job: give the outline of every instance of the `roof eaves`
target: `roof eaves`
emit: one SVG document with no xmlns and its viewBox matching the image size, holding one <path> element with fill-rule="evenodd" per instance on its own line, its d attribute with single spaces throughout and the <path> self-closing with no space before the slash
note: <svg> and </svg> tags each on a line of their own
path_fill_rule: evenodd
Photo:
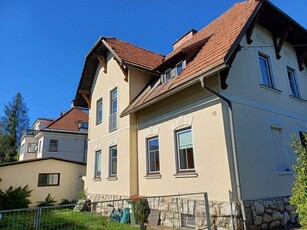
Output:
<svg viewBox="0 0 307 230">
<path fill-rule="evenodd" d="M 116 53 L 112 48 L 107 42 L 105 39 L 102 39 L 102 42 L 109 51 L 115 58 L 119 63 L 121 66 L 123 62 L 122 60 Z"/>
<path fill-rule="evenodd" d="M 251 24 L 263 4 L 262 0 L 261 2 L 260 0 L 257 6 L 254 10 L 252 14 L 248 20 L 243 27 L 240 33 L 237 37 L 233 44 L 232 44 L 230 48 L 226 54 L 224 58 L 225 63 L 229 63 L 228 62 L 231 56 L 240 42 L 244 36 L 247 30 Z"/>
<path fill-rule="evenodd" d="M 191 76 L 191 80 L 179 85 L 176 87 L 150 100 L 130 110 L 125 111 L 125 110 L 121 113 L 120 117 L 123 117 L 134 112 L 138 111 L 163 99 L 180 91 L 198 82 L 200 77 L 202 78 L 204 77 L 208 77 L 229 67 L 227 64 L 223 63 L 212 69 L 210 69 L 206 68 L 202 70 L 197 72 Z"/>
<path fill-rule="evenodd" d="M 104 38 L 105 37 L 101 36 L 99 38 L 91 49 L 86 55 L 85 58 L 87 59 L 95 50 L 97 48 Z"/>
<path fill-rule="evenodd" d="M 122 64 L 128 66 L 129 66 L 129 65 L 137 68 L 140 69 L 148 71 L 152 74 L 157 75 L 159 75 L 159 73 L 153 69 L 149 67 L 141 65 L 136 64 L 131 62 L 126 61 L 122 61 Z"/>
</svg>

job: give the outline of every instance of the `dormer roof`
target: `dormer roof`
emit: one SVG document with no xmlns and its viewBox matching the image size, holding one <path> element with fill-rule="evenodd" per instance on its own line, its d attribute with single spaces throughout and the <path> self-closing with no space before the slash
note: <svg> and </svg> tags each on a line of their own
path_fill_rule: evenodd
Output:
<svg viewBox="0 0 307 230">
<path fill-rule="evenodd" d="M 224 71 L 225 75 L 220 73 L 222 88 L 227 88 L 226 80 L 229 69 L 237 53 L 241 48 L 239 43 L 246 33 L 249 40 L 250 38 L 248 33 L 252 33 L 255 22 L 271 31 L 274 37 L 279 38 L 283 36 L 287 33 L 285 40 L 293 44 L 297 44 L 296 50 L 301 59 L 301 69 L 303 63 L 307 64 L 307 34 L 306 29 L 301 26 L 291 18 L 272 4 L 267 0 L 249 0 L 243 2 L 237 3 L 227 11 L 208 25 L 196 33 L 192 37 L 166 56 L 162 64 L 155 69 L 157 69 L 179 56 L 190 47 L 201 44 L 197 49 L 197 53 L 189 63 L 187 63 L 186 68 L 176 77 L 165 83 L 161 82 L 158 78 L 146 87 L 140 95 L 134 100 L 130 104 L 122 113 L 121 116 L 137 111 L 166 97 L 186 87 L 199 81 L 199 77 L 205 75 L 211 75 L 215 73 Z M 306 44 L 301 47 L 300 44 Z"/>
</svg>

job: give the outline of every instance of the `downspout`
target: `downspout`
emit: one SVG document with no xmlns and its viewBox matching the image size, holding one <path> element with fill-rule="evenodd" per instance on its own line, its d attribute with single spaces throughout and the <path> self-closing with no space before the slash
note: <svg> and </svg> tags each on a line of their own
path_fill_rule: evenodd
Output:
<svg viewBox="0 0 307 230">
<path fill-rule="evenodd" d="M 234 126 L 233 111 L 232 102 L 227 98 L 217 92 L 206 86 L 205 81 L 205 77 L 201 77 L 200 79 L 201 87 L 206 90 L 220 98 L 227 103 L 228 107 L 229 120 L 230 130 L 231 141 L 233 158 L 234 162 L 234 166 L 236 185 L 237 195 L 241 208 L 243 220 L 243 225 L 245 230 L 247 229 L 246 222 L 246 215 L 244 205 L 242 198 L 242 197 L 239 174 L 238 163 L 236 146 L 235 137 Z"/>
</svg>

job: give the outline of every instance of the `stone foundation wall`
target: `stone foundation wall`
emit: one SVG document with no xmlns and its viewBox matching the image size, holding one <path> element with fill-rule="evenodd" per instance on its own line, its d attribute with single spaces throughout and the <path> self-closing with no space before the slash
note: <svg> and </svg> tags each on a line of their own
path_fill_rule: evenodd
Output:
<svg viewBox="0 0 307 230">
<path fill-rule="evenodd" d="M 205 202 L 203 197 L 189 197 L 171 196 L 169 197 L 151 197 L 147 198 L 149 208 L 152 210 L 151 215 L 158 215 L 153 218 L 158 224 L 177 229 L 181 226 L 186 215 L 191 216 L 195 219 L 195 223 L 196 229 L 204 229 L 207 225 Z M 285 229 L 291 226 L 297 226 L 297 215 L 294 213 L 295 209 L 289 202 L 289 197 L 280 197 L 282 198 L 277 198 L 262 200 L 248 201 L 244 202 L 246 216 L 247 220 L 246 225 L 249 230 L 260 229 Z M 239 230 L 243 229 L 243 220 L 240 205 L 238 202 L 231 202 L 209 201 L 210 223 L 212 229 L 232 229 L 232 225 L 235 229 Z M 107 201 L 109 202 L 98 204 L 92 208 L 92 211 L 96 211 L 102 213 L 102 215 L 109 216 L 113 208 L 118 209 L 118 208 L 123 209 L 129 207 L 127 200 L 130 198 L 123 196 L 96 194 L 87 194 L 87 196 L 92 202 Z"/>
<path fill-rule="evenodd" d="M 245 202 L 245 207 L 247 219 L 247 223 L 250 229 L 264 229 L 262 230 L 271 229 L 284 229 L 290 226 L 297 226 L 297 215 L 294 213 L 295 209 L 289 202 L 289 197 L 281 197 L 277 198 L 263 200 L 251 201 Z"/>
</svg>

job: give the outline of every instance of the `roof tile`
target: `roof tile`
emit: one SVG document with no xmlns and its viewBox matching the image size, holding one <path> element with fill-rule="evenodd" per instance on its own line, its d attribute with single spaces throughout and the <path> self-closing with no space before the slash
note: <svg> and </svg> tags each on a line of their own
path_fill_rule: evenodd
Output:
<svg viewBox="0 0 307 230">
<path fill-rule="evenodd" d="M 124 114 L 137 108 L 168 91 L 192 79 L 192 76 L 201 70 L 207 68 L 212 69 L 223 63 L 226 55 L 237 38 L 259 3 L 257 0 L 251 0 L 238 3 L 231 8 L 215 20 L 198 32 L 190 39 L 178 47 L 165 57 L 164 62 L 170 59 L 180 52 L 185 48 L 202 40 L 202 39 L 209 38 L 191 62 L 187 64 L 186 68 L 181 73 L 178 77 L 174 78 L 167 83 L 166 82 L 167 88 L 159 85 L 157 87 L 146 90 L 146 97 L 140 100 L 136 100 L 127 107 L 123 113 Z M 143 97 L 142 93 L 139 97 Z"/>
<path fill-rule="evenodd" d="M 81 121 L 88 122 L 88 113 L 81 109 L 74 107 L 67 112 L 63 114 L 46 127 L 46 129 L 64 130 L 71 131 L 79 131 L 79 122 Z"/>
<path fill-rule="evenodd" d="M 119 40 L 115 38 L 105 38 L 105 39 L 108 44 L 122 60 L 153 70 L 156 67 L 161 64 L 164 58 L 164 56 L 147 50 L 126 42 L 124 41 Z"/>
</svg>

